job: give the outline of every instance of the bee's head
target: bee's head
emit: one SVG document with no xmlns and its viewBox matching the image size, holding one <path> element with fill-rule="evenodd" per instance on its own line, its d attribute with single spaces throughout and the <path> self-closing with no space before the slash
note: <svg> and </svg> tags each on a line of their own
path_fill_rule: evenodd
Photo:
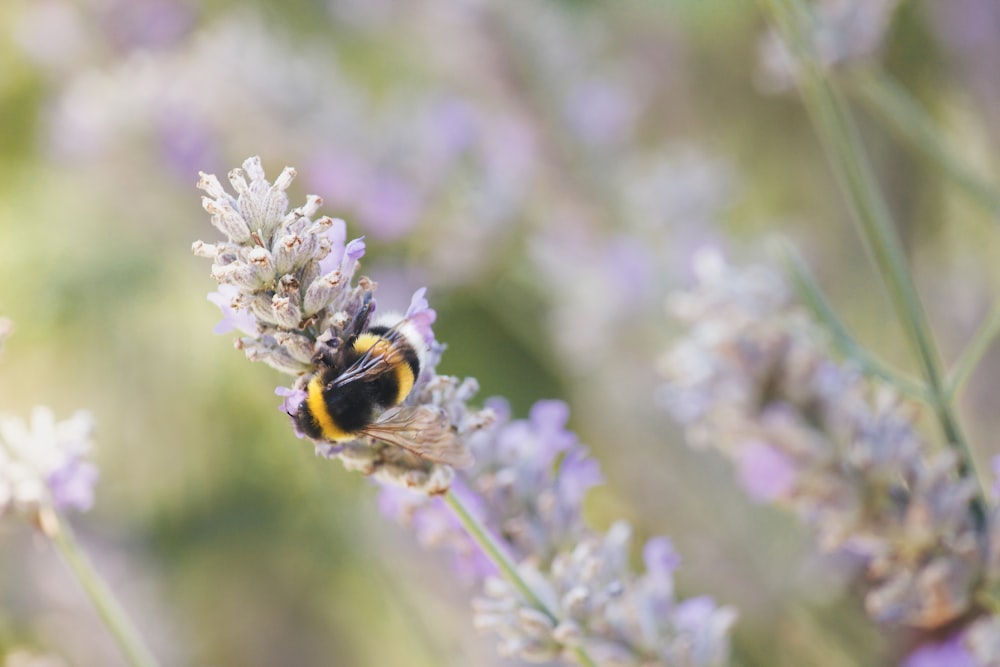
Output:
<svg viewBox="0 0 1000 667">
<path fill-rule="evenodd" d="M 311 359 L 311 363 L 318 369 L 327 368 L 338 366 L 342 352 L 343 346 L 343 342 L 341 338 L 337 337 L 333 337 L 329 341 L 321 343 L 320 348 L 314 354 Z"/>
</svg>

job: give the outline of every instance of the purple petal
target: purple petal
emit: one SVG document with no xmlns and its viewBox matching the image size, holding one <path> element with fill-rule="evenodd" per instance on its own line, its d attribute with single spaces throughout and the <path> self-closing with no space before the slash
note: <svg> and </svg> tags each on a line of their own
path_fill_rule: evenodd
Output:
<svg viewBox="0 0 1000 667">
<path fill-rule="evenodd" d="M 992 458 L 991 463 L 992 471 L 995 478 L 991 490 L 991 494 L 994 500 L 1000 500 L 1000 455 L 997 455 Z"/>
<path fill-rule="evenodd" d="M 276 395 L 281 396 L 285 399 L 278 409 L 287 414 L 292 415 L 296 414 L 301 404 L 307 397 L 307 393 L 303 390 L 290 388 L 282 386 L 277 386 L 274 392 Z"/>
<path fill-rule="evenodd" d="M 410 305 L 405 316 L 416 328 L 421 337 L 429 344 L 433 343 L 435 339 L 431 326 L 436 319 L 436 311 L 430 308 L 425 296 L 426 290 L 426 286 L 417 290 L 412 296 Z"/>
<path fill-rule="evenodd" d="M 222 334 L 237 330 L 249 336 L 256 337 L 258 333 L 257 323 L 253 316 L 247 311 L 237 311 L 232 308 L 232 300 L 240 292 L 237 287 L 230 285 L 220 285 L 218 291 L 209 293 L 206 298 L 221 309 L 224 318 L 213 327 L 213 334 Z"/>
<path fill-rule="evenodd" d="M 672 579 L 673 573 L 680 566 L 681 558 L 675 549 L 673 543 L 669 538 L 660 536 L 649 539 L 643 549 L 643 558 L 648 574 L 659 579 L 668 578 Z"/>
<path fill-rule="evenodd" d="M 319 268 L 321 275 L 325 275 L 339 268 L 344 255 L 347 231 L 345 221 L 341 219 L 333 219 L 333 223 L 326 233 L 331 245 L 330 253 L 320 261 Z"/>
<path fill-rule="evenodd" d="M 603 477 L 598 462 L 587 455 L 587 449 L 581 445 L 571 449 L 567 452 L 560 465 L 558 480 L 559 495 L 568 506 L 575 507 L 580 507 L 588 491 L 603 482 Z"/>
<path fill-rule="evenodd" d="M 357 212 L 358 218 L 364 228 L 377 238 L 388 240 L 397 239 L 408 232 L 419 220 L 423 205 L 416 189 L 404 179 L 383 173 L 370 182 L 368 191 Z"/>
<path fill-rule="evenodd" d="M 674 616 L 674 623 L 681 632 L 696 634 L 702 630 L 716 609 L 716 604 L 713 598 L 706 596 L 699 596 L 684 600 L 677 605 Z"/>
<path fill-rule="evenodd" d="M 979 664 L 961 642 L 961 635 L 957 634 L 943 642 L 923 645 L 908 656 L 900 667 L 975 667 Z"/>
<path fill-rule="evenodd" d="M 797 471 L 791 459 L 782 452 L 772 446 L 760 441 L 748 441 L 740 447 L 738 453 L 739 477 L 749 496 L 754 500 L 762 502 L 770 502 L 786 496 L 792 489 L 796 481 Z"/>
<path fill-rule="evenodd" d="M 71 508 L 83 511 L 89 510 L 92 506 L 94 501 L 94 487 L 99 476 L 99 471 L 96 465 L 92 463 L 73 458 L 64 465 L 51 473 L 48 478 L 48 483 L 56 508 L 65 509 Z"/>
<path fill-rule="evenodd" d="M 558 400 L 540 400 L 533 405 L 529 414 L 530 425 L 536 433 L 541 447 L 537 455 L 543 459 L 554 459 L 556 455 L 573 447 L 578 442 L 575 433 L 564 429 L 569 419 L 569 408 L 567 404 Z"/>
<path fill-rule="evenodd" d="M 354 239 L 347 244 L 345 251 L 345 256 L 353 261 L 359 259 L 365 254 L 366 246 L 364 241 L 364 237 L 359 237 L 361 238 Z"/>
</svg>

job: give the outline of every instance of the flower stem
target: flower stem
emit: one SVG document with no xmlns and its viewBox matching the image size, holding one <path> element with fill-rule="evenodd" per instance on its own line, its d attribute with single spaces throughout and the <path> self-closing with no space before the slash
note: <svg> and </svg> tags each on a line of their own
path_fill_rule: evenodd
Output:
<svg viewBox="0 0 1000 667">
<path fill-rule="evenodd" d="M 887 206 L 880 192 L 857 129 L 843 99 L 824 75 L 802 33 L 803 24 L 809 17 L 800 0 L 764 0 L 794 56 L 800 72 L 800 90 L 834 172 L 860 231 L 867 250 L 882 279 L 903 329 L 916 354 L 927 387 L 928 401 L 933 408 L 947 442 L 959 455 L 960 473 L 976 481 L 980 489 L 970 508 L 980 527 L 985 525 L 984 495 L 971 451 L 957 418 L 928 323 Z"/>
<path fill-rule="evenodd" d="M 541 599 L 521 576 L 513 559 L 504 547 L 475 516 L 471 514 L 462 502 L 452 490 L 443 496 L 445 502 L 454 513 L 468 534 L 491 560 L 507 580 L 516 587 L 519 592 L 530 604 L 550 618 L 554 623 L 558 623 L 557 616 Z M 572 649 L 579 663 L 587 667 L 597 666 L 582 647 Z"/>
<path fill-rule="evenodd" d="M 889 75 L 883 71 L 867 68 L 855 74 L 850 81 L 862 101 L 870 108 L 903 140 L 915 150 L 921 152 L 935 163 L 956 183 L 980 204 L 993 214 L 1000 212 L 1000 187 L 970 168 L 948 145 L 942 137 L 941 130 L 917 100 Z"/>
<path fill-rule="evenodd" d="M 861 367 L 864 372 L 891 385 L 900 391 L 912 397 L 926 402 L 929 398 L 926 389 L 920 381 L 906 376 L 889 366 L 866 349 L 853 338 L 828 301 L 817 283 L 808 270 L 804 261 L 787 241 L 781 240 L 777 246 L 782 258 L 786 264 L 801 298 L 814 315 L 826 328 L 832 339 L 833 344 L 845 355 Z"/>
<path fill-rule="evenodd" d="M 97 572 L 90 560 L 77 542 L 68 522 L 60 514 L 48 532 L 56 546 L 93 603 L 106 626 L 117 641 L 129 664 L 135 667 L 157 667 L 158 663 L 149 649 L 129 616 L 115 597 L 108 585 Z"/>
</svg>

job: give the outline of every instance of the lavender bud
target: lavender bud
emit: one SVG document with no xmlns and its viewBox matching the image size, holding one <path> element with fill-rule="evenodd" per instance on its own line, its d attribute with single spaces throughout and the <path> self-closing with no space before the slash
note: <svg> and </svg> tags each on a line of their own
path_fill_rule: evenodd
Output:
<svg viewBox="0 0 1000 667">
<path fill-rule="evenodd" d="M 315 349 L 313 342 L 307 337 L 296 333 L 288 332 L 275 332 L 274 337 L 277 344 L 286 350 L 291 357 L 304 364 L 311 364 Z"/>
<path fill-rule="evenodd" d="M 554 627 L 554 623 L 550 617 L 536 609 L 524 607 L 517 611 L 517 619 L 523 630 L 530 636 L 536 637 L 540 640 L 544 640 L 550 638 Z"/>
<path fill-rule="evenodd" d="M 255 247 L 247 254 L 247 261 L 249 265 L 253 267 L 257 274 L 257 283 L 262 286 L 271 283 L 277 274 L 274 258 L 267 249 L 260 247 Z"/>
<path fill-rule="evenodd" d="M 236 261 L 223 265 L 216 264 L 212 267 L 211 276 L 221 283 L 232 285 L 245 290 L 255 291 L 261 288 L 263 284 L 260 279 L 260 275 L 256 267 L 241 261 Z"/>
<path fill-rule="evenodd" d="M 285 234 L 277 238 L 275 244 L 275 261 L 277 272 L 281 274 L 287 274 L 305 264 L 311 257 L 312 246 L 297 234 Z"/>
<path fill-rule="evenodd" d="M 250 240 L 251 234 L 246 222 L 228 201 L 214 200 L 203 196 L 202 201 L 203 207 L 211 216 L 211 223 L 233 243 L 242 244 Z"/>
<path fill-rule="evenodd" d="M 216 259 L 220 251 L 219 246 L 215 245 L 216 244 L 205 243 L 199 240 L 192 244 L 192 251 L 194 255 L 211 259 Z"/>
<path fill-rule="evenodd" d="M 338 291 L 341 283 L 341 275 L 338 269 L 312 281 L 307 288 L 303 302 L 303 311 L 306 316 L 314 314 L 327 307 Z"/>
<path fill-rule="evenodd" d="M 579 646 L 584 636 L 582 628 L 576 623 L 572 621 L 562 621 L 553 631 L 552 636 L 559 643 L 570 648 Z"/>
<path fill-rule="evenodd" d="M 289 297 L 280 296 L 276 294 L 272 299 L 272 305 L 274 316 L 274 321 L 280 326 L 288 329 L 292 329 L 296 328 L 301 320 L 301 312 L 298 305 L 293 298 Z"/>
</svg>

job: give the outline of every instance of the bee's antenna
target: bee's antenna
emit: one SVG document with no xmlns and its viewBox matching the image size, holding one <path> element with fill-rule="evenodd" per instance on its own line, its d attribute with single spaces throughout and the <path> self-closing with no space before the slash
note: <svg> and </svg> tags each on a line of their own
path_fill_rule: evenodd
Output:
<svg viewBox="0 0 1000 667">
<path fill-rule="evenodd" d="M 345 339 L 345 343 L 349 346 L 363 330 L 367 324 L 372 312 L 375 310 L 376 304 L 371 290 L 367 290 L 364 295 L 361 308 L 347 328 L 348 334 Z"/>
</svg>

